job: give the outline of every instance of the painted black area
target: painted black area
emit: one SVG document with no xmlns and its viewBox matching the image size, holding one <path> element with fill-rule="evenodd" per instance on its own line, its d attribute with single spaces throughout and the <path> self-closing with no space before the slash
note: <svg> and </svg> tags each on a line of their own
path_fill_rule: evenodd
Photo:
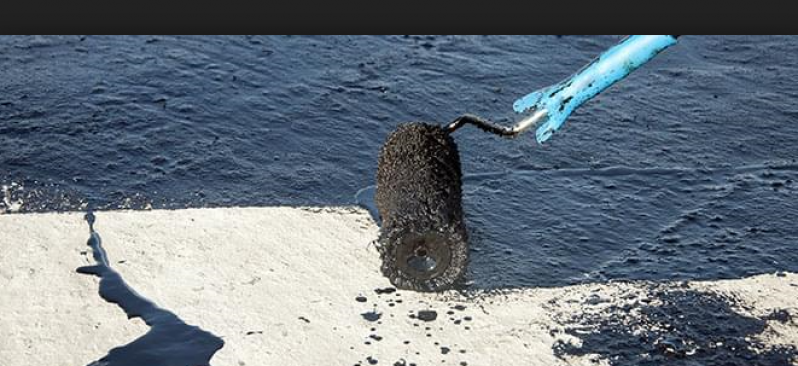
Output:
<svg viewBox="0 0 798 366">
<path fill-rule="evenodd" d="M 365 339 L 358 339 L 356 345 L 350 346 L 350 350 L 362 344 L 369 346 L 379 345 L 383 338 L 380 331 L 380 327 L 384 321 L 393 330 L 404 328 L 404 333 L 416 333 L 422 330 L 426 336 L 426 341 L 411 341 L 406 339 L 402 340 L 400 353 L 407 355 L 420 355 L 419 346 L 426 344 L 441 350 L 442 355 L 437 362 L 456 364 L 464 359 L 468 351 L 457 344 L 447 344 L 445 337 L 441 338 L 445 334 L 448 327 L 456 326 L 448 322 L 440 322 L 434 323 L 438 318 L 438 313 L 446 310 L 425 307 L 420 310 L 415 310 L 410 307 L 401 306 L 392 307 L 396 302 L 395 297 L 401 293 L 396 291 L 395 296 L 381 297 L 375 301 L 372 301 L 374 307 L 361 315 L 365 317 L 370 317 L 370 321 L 377 319 L 384 319 L 376 323 L 362 323 Z M 401 359 L 395 362 L 410 365 L 414 365 L 412 357 L 407 359 Z M 450 304 L 449 309 L 465 310 L 465 306 Z M 353 363 L 362 364 L 362 358 L 365 354 L 360 356 L 361 360 Z M 409 321 L 403 315 L 407 316 L 414 321 Z M 455 310 L 449 310 L 454 314 Z M 470 315 L 466 316 L 471 319 Z"/>
<path fill-rule="evenodd" d="M 624 36 L 495 36 L 0 36 L 0 184 L 20 183 L 11 189 L 11 202 L 24 201 L 20 212 L 80 210 L 88 197 L 98 197 L 98 208 L 176 208 L 192 207 L 350 205 L 359 189 L 375 184 L 376 158 L 386 137 L 400 122 L 424 120 L 446 122 L 467 112 L 512 126 L 511 105 L 517 97 L 560 81 Z M 739 278 L 761 273 L 798 272 L 798 199 L 798 154 L 797 37 L 791 36 L 689 36 L 576 111 L 556 137 L 539 147 L 531 133 L 512 140 L 500 139 L 471 127 L 455 133 L 463 171 L 463 202 L 471 250 L 467 279 L 477 288 L 551 287 L 616 280 L 709 280 Z"/>
<path fill-rule="evenodd" d="M 94 229 L 95 215 L 90 211 L 86 216 L 90 230 L 90 237 L 87 244 L 92 248 L 95 265 L 81 267 L 76 270 L 80 273 L 89 274 L 100 277 L 99 295 L 105 300 L 118 305 L 127 315 L 129 319 L 140 318 L 151 328 L 146 334 L 126 345 L 112 349 L 107 355 L 89 365 L 92 366 L 208 366 L 212 357 L 224 345 L 224 341 L 211 333 L 185 323 L 175 314 L 158 306 L 137 293 L 125 283 L 123 278 L 111 266 L 101 241 L 100 235 Z"/>
<path fill-rule="evenodd" d="M 374 322 L 379 320 L 383 314 L 375 311 L 369 311 L 371 312 L 366 312 L 361 314 L 362 317 L 366 320 L 370 322 Z"/>
<path fill-rule="evenodd" d="M 793 322 L 793 316 L 790 312 L 785 309 L 776 309 L 764 319 L 769 320 L 774 320 L 783 323 Z"/>
<path fill-rule="evenodd" d="M 436 311 L 432 310 L 423 310 L 418 312 L 417 317 L 419 319 L 426 322 L 430 322 L 436 320 L 438 315 Z"/>
<path fill-rule="evenodd" d="M 378 288 L 374 290 L 376 294 L 380 295 L 385 294 L 389 294 L 394 293 L 398 290 L 397 289 L 392 287 L 388 287 L 386 288 Z"/>
<path fill-rule="evenodd" d="M 439 126 L 421 123 L 408 123 L 401 125 L 388 136 L 380 152 L 376 181 L 375 201 L 382 220 L 378 245 L 382 260 L 381 272 L 398 288 L 422 291 L 439 291 L 447 289 L 461 281 L 465 273 L 468 260 L 467 233 L 462 211 L 461 171 L 457 147 L 451 136 Z"/>
<path fill-rule="evenodd" d="M 557 356 L 597 354 L 606 359 L 610 365 L 639 366 L 672 365 L 676 366 L 701 365 L 709 366 L 734 365 L 759 366 L 791 366 L 798 362 L 798 350 L 795 345 L 783 346 L 768 346 L 755 339 L 766 329 L 766 320 L 742 315 L 732 308 L 741 305 L 735 299 L 718 294 L 687 289 L 665 289 L 659 286 L 651 288 L 650 301 L 636 306 L 630 305 L 626 308 L 610 307 L 607 311 L 596 314 L 577 314 L 572 317 L 573 324 L 566 328 L 567 333 L 582 340 L 582 347 L 560 342 L 554 346 Z M 639 315 L 629 315 L 633 308 L 639 311 Z"/>
</svg>

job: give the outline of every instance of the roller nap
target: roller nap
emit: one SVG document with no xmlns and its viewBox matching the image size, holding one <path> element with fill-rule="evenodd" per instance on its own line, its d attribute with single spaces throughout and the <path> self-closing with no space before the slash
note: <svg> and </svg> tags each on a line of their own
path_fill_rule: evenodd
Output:
<svg viewBox="0 0 798 366">
<path fill-rule="evenodd" d="M 381 151 L 378 166 L 375 199 L 382 223 L 378 246 L 383 260 L 381 271 L 398 288 L 420 291 L 439 291 L 447 289 L 462 279 L 466 269 L 468 257 L 467 232 L 463 217 L 461 201 L 461 168 L 456 144 L 450 135 L 439 126 L 420 123 L 401 124 L 388 138 Z"/>
</svg>

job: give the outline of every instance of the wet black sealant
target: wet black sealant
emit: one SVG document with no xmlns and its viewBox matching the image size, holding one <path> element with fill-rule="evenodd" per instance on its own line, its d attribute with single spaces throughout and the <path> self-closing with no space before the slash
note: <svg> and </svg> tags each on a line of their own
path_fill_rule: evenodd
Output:
<svg viewBox="0 0 798 366">
<path fill-rule="evenodd" d="M 366 323 L 367 330 L 362 343 L 367 349 L 376 345 L 384 339 L 392 338 L 390 334 L 386 337 L 380 334 L 380 327 L 383 321 L 390 322 L 397 322 L 401 325 L 408 324 L 400 314 L 404 314 L 414 321 L 407 331 L 414 332 L 423 332 L 425 339 L 440 351 L 436 356 L 440 357 L 440 362 L 463 365 L 467 365 L 468 350 L 460 347 L 456 344 L 446 344 L 445 340 L 440 339 L 438 332 L 448 327 L 453 326 L 463 331 L 469 331 L 470 327 L 461 325 L 462 320 L 470 321 L 474 320 L 474 315 L 466 311 L 467 307 L 463 304 L 451 303 L 444 309 L 437 309 L 421 299 L 414 305 L 400 299 L 402 292 L 392 287 L 374 289 L 377 299 L 370 299 L 372 309 L 361 314 Z M 417 345 L 425 341 L 411 341 L 406 339 L 401 341 L 406 354 L 420 356 Z M 353 365 L 362 365 L 370 363 L 370 360 L 376 360 L 375 355 L 367 353 Z M 411 355 L 407 358 L 394 361 L 394 365 L 416 365 Z M 448 318 L 448 322 L 438 315 L 444 313 L 451 315 L 457 314 L 457 316 Z M 355 297 L 354 301 L 359 306 L 363 306 L 364 302 Z M 355 349 L 354 345 L 349 349 Z"/>
<path fill-rule="evenodd" d="M 350 204 L 357 189 L 372 184 L 379 145 L 398 122 L 428 118 L 445 122 L 465 111 L 493 117 L 531 89 L 554 82 L 620 39 L 616 36 L 522 37 L 513 36 L 305 37 L 186 37 L 18 36 L 0 38 L 0 73 L 5 81 L 0 103 L 0 183 L 20 182 L 11 199 L 25 200 L 21 212 L 71 211 L 80 209 L 87 196 L 101 196 L 103 208 L 160 208 Z M 560 137 L 541 147 L 525 136 L 510 143 L 464 127 L 456 135 L 464 170 L 463 200 L 471 237 L 470 279 L 480 288 L 551 287 L 616 280 L 716 280 L 798 269 L 795 246 L 798 134 L 788 80 L 798 78 L 798 66 L 792 61 L 798 38 L 787 36 L 687 36 L 674 48 L 573 115 Z M 58 72 L 66 62 L 72 66 L 68 73 Z M 756 122 L 758 133 L 750 134 L 751 120 Z"/>
<path fill-rule="evenodd" d="M 432 310 L 422 310 L 417 313 L 416 318 L 419 318 L 418 319 L 426 322 L 430 322 L 436 320 L 438 315 L 436 311 Z"/>
<path fill-rule="evenodd" d="M 368 312 L 362 313 L 361 316 L 366 320 L 370 322 L 375 322 L 379 320 L 382 316 L 382 313 L 381 313 L 374 311 L 370 311 Z"/>
<path fill-rule="evenodd" d="M 87 244 L 91 247 L 96 264 L 77 268 L 77 272 L 100 277 L 99 293 L 102 298 L 117 305 L 126 313 L 128 318 L 140 318 L 151 328 L 146 334 L 126 345 L 112 349 L 107 355 L 88 366 L 209 366 L 211 358 L 224 345 L 224 341 L 219 337 L 196 326 L 188 325 L 175 314 L 159 307 L 127 285 L 121 275 L 111 267 L 106 252 L 102 246 L 101 236 L 94 229 L 95 216 L 90 210 L 86 217 L 90 231 L 90 237 Z"/>
<path fill-rule="evenodd" d="M 581 347 L 561 341 L 554 345 L 555 356 L 581 356 L 596 354 L 605 359 L 613 366 L 651 366 L 666 365 L 681 366 L 704 365 L 790 366 L 798 362 L 798 348 L 794 345 L 779 345 L 769 346 L 756 339 L 767 329 L 767 320 L 787 321 L 790 317 L 783 308 L 762 319 L 740 314 L 735 308 L 746 307 L 738 299 L 717 293 L 684 288 L 667 288 L 661 285 L 649 285 L 645 297 L 634 303 L 619 306 L 613 305 L 597 313 L 589 312 L 571 314 L 567 317 L 565 333 L 581 339 Z M 582 302 L 588 307 L 598 304 L 589 297 Z M 632 309 L 639 311 L 638 315 L 629 315 Z"/>
<path fill-rule="evenodd" d="M 267 36 L 0 36 L 0 79 L 4 80 L 0 101 L 0 185 L 10 185 L 10 202 L 23 202 L 19 212 L 79 211 L 91 196 L 99 209 L 175 209 L 193 207 L 350 205 L 357 190 L 374 184 L 377 156 L 386 136 L 401 122 L 424 120 L 444 123 L 467 112 L 501 122 L 517 97 L 558 81 L 620 40 L 622 36 L 335 36 L 303 37 Z M 678 44 L 573 114 L 558 137 L 539 147 L 531 134 L 507 141 L 470 127 L 454 133 L 463 169 L 463 202 L 471 250 L 468 278 L 479 289 L 549 287 L 620 280 L 709 280 L 738 278 L 779 271 L 798 272 L 797 227 L 798 133 L 789 81 L 798 78 L 798 65 L 792 62 L 798 41 L 794 36 L 684 36 Z M 693 212 L 698 220 L 682 226 L 681 221 Z"/>
</svg>

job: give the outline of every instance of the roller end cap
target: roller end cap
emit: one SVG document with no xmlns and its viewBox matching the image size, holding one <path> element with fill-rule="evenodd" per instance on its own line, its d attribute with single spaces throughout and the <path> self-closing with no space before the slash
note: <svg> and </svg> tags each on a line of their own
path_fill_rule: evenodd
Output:
<svg viewBox="0 0 798 366">
<path fill-rule="evenodd" d="M 436 292 L 446 290 L 461 283 L 467 269 L 467 254 L 468 248 L 466 238 L 458 233 L 446 233 L 429 232 L 425 233 L 414 233 L 399 235 L 394 238 L 382 238 L 381 242 L 382 264 L 381 268 L 383 275 L 387 277 L 394 286 L 401 289 L 428 292 Z"/>
</svg>

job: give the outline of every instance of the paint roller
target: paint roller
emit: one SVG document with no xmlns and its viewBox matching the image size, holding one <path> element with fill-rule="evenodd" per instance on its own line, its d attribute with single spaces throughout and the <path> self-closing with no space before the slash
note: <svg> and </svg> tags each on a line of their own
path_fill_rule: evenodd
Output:
<svg viewBox="0 0 798 366">
<path fill-rule="evenodd" d="M 376 177 L 375 203 L 382 222 L 377 247 L 382 260 L 381 271 L 397 288 L 419 291 L 443 291 L 463 282 L 468 262 L 468 237 L 462 209 L 462 176 L 457 146 L 451 134 L 464 125 L 471 124 L 486 132 L 513 139 L 535 126 L 537 143 L 546 142 L 575 109 L 635 70 L 675 43 L 678 36 L 666 35 L 634 35 L 626 38 L 600 55 L 574 74 L 562 81 L 529 94 L 515 101 L 512 109 L 521 116 L 514 126 L 505 127 L 474 115 L 463 115 L 444 126 L 426 123 L 403 123 L 388 136 L 380 152 Z"/>
</svg>

